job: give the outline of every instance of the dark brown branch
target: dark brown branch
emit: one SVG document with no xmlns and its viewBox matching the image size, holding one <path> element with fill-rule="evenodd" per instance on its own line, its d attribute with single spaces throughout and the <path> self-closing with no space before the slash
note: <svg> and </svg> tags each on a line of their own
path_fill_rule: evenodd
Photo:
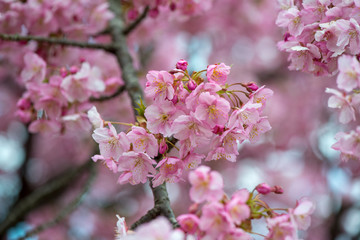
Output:
<svg viewBox="0 0 360 240">
<path fill-rule="evenodd" d="M 3 222 L 0 223 L 0 236 L 4 234 L 7 230 L 23 218 L 29 212 L 38 206 L 46 199 L 50 198 L 57 193 L 62 190 L 77 178 L 78 174 L 79 175 L 87 169 L 89 169 L 93 163 L 91 161 L 87 161 L 87 162 L 77 167 L 70 170 L 66 170 L 64 174 L 50 181 L 46 184 L 40 187 L 32 193 L 20 201 L 18 203 Z"/>
<path fill-rule="evenodd" d="M 44 43 L 55 44 L 65 46 L 69 46 L 82 48 L 97 49 L 101 49 L 107 51 L 112 51 L 114 47 L 110 44 L 91 43 L 87 42 L 76 41 L 63 38 L 44 37 L 36 36 L 30 36 L 32 35 L 25 36 L 14 34 L 0 34 L 0 39 L 7 41 L 34 41 Z"/>
<path fill-rule="evenodd" d="M 29 237 L 33 236 L 40 233 L 41 232 L 58 224 L 68 215 L 72 212 L 80 205 L 85 194 L 89 191 L 90 187 L 94 180 L 96 175 L 94 164 L 90 164 L 90 172 L 86 183 L 83 189 L 77 197 L 63 209 L 59 211 L 55 218 L 51 219 L 51 220 L 40 225 L 34 229 L 28 232 L 25 236 L 20 238 L 19 240 L 24 240 Z"/>
<path fill-rule="evenodd" d="M 107 96 L 103 96 L 98 98 L 90 98 L 90 102 L 101 102 L 110 100 L 118 96 L 123 92 L 124 92 L 125 88 L 124 84 L 123 86 L 119 87 L 119 88 L 116 92 L 111 95 Z"/>
<path fill-rule="evenodd" d="M 125 84 L 125 87 L 130 97 L 133 109 L 138 107 L 138 104 L 143 97 L 143 92 L 142 88 L 139 83 L 132 61 L 132 59 L 129 53 L 128 46 L 126 41 L 126 37 L 123 31 L 125 28 L 124 23 L 122 19 L 120 1 L 116 0 L 109 0 L 110 10 L 114 13 L 115 17 L 111 20 L 109 25 L 110 31 L 114 45 L 114 49 L 113 53 L 116 57 L 122 71 L 122 78 Z M 177 226 L 177 224 L 172 208 L 171 208 L 165 183 L 159 186 L 154 188 L 150 183 L 154 198 L 154 207 L 152 212 L 150 209 L 150 213 L 159 211 L 159 215 L 162 215 L 168 218 L 171 223 L 175 226 Z M 145 215 L 144 218 L 149 220 L 148 216 Z"/>
<path fill-rule="evenodd" d="M 142 224 L 149 222 L 154 219 L 160 215 L 160 209 L 158 207 L 154 207 L 147 212 L 147 213 L 134 223 L 132 224 L 130 229 L 133 230 L 134 230 L 139 226 Z"/>
<path fill-rule="evenodd" d="M 124 29 L 123 32 L 124 35 L 128 35 L 130 33 L 144 20 L 148 13 L 149 9 L 148 5 L 144 10 L 140 16 Z"/>
</svg>

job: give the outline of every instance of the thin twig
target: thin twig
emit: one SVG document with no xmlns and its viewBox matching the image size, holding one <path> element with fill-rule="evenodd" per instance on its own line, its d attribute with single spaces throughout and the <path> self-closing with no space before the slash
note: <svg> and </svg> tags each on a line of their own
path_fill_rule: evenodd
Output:
<svg viewBox="0 0 360 240">
<path fill-rule="evenodd" d="M 101 49 L 107 51 L 112 51 L 114 47 L 110 44 L 93 43 L 70 40 L 65 38 L 61 38 L 45 37 L 28 35 L 26 36 L 15 34 L 0 34 L 0 39 L 7 41 L 35 41 L 44 43 L 55 44 L 59 45 L 77 47 L 82 48 L 97 49 Z"/>
<path fill-rule="evenodd" d="M 94 180 L 96 175 L 94 164 L 90 164 L 90 172 L 86 183 L 83 189 L 77 197 L 63 209 L 59 211 L 57 215 L 52 219 L 49 221 L 42 224 L 37 227 L 26 233 L 27 234 L 19 239 L 20 240 L 24 240 L 29 237 L 33 236 L 40 233 L 45 230 L 54 226 L 60 223 L 63 219 L 77 208 L 81 203 L 85 194 L 89 191 L 90 187 Z"/>
<path fill-rule="evenodd" d="M 118 96 L 123 92 L 124 92 L 125 88 L 125 85 L 122 85 L 116 92 L 109 96 L 104 96 L 97 98 L 93 98 L 95 97 L 90 98 L 90 102 L 102 102 L 110 100 Z"/>
<path fill-rule="evenodd" d="M 133 31 L 145 18 L 146 17 L 149 10 L 149 8 L 147 5 L 144 10 L 140 16 L 124 29 L 123 32 L 124 35 L 127 35 Z"/>
<path fill-rule="evenodd" d="M 0 236 L 4 234 L 7 230 L 23 218 L 29 212 L 34 209 L 38 206 L 46 199 L 48 199 L 63 189 L 76 179 L 78 175 L 79 175 L 93 164 L 91 161 L 88 161 L 83 164 L 75 168 L 68 170 L 64 171 L 64 174 L 50 181 L 46 184 L 40 187 L 32 193 L 20 201 L 18 203 L 9 214 L 5 220 L 0 223 Z"/>
</svg>

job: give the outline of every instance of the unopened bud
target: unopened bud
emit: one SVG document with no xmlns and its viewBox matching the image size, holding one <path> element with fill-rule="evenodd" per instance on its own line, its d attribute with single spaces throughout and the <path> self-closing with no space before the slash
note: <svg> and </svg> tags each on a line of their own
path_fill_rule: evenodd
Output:
<svg viewBox="0 0 360 240">
<path fill-rule="evenodd" d="M 178 96 L 176 95 L 175 94 L 172 100 L 170 100 L 174 103 L 172 104 L 176 104 L 178 101 Z"/>
<path fill-rule="evenodd" d="M 271 191 L 272 193 L 272 189 L 268 184 L 264 183 L 260 183 L 262 184 L 257 185 L 255 189 L 261 194 L 266 195 L 270 193 Z"/>
<path fill-rule="evenodd" d="M 248 83 L 246 86 L 247 89 L 253 91 L 259 90 L 257 89 L 259 88 L 255 83 L 251 82 L 252 83 Z"/>
<path fill-rule="evenodd" d="M 30 108 L 31 106 L 31 101 L 29 99 L 25 98 L 20 98 L 22 99 L 19 99 L 17 103 L 17 107 L 22 110 L 26 110 Z"/>
<path fill-rule="evenodd" d="M 190 79 L 187 84 L 188 89 L 191 91 L 194 91 L 192 90 L 196 89 L 197 85 L 194 80 Z"/>
<path fill-rule="evenodd" d="M 176 68 L 181 70 L 185 71 L 187 70 L 188 62 L 186 60 L 183 59 L 179 60 L 176 64 Z"/>
<path fill-rule="evenodd" d="M 159 11 L 158 8 L 153 8 L 155 9 L 151 9 L 149 12 L 149 16 L 153 18 L 155 18 L 159 15 Z"/>
<path fill-rule="evenodd" d="M 198 203 L 192 203 L 194 204 L 190 205 L 189 209 L 189 213 L 193 213 L 194 214 L 198 211 L 199 205 Z"/>
<path fill-rule="evenodd" d="M 213 128 L 213 133 L 216 134 L 222 134 L 223 133 L 225 128 L 221 126 L 217 125 Z"/>
<path fill-rule="evenodd" d="M 77 73 L 79 69 L 78 68 L 77 66 L 71 66 L 69 70 L 71 74 L 73 74 Z"/>
<path fill-rule="evenodd" d="M 171 2 L 169 7 L 171 11 L 175 11 L 176 9 L 176 4 L 173 2 Z"/>
<path fill-rule="evenodd" d="M 132 9 L 128 11 L 127 16 L 129 20 L 135 20 L 138 16 L 139 14 L 137 10 L 133 9 Z"/>
<path fill-rule="evenodd" d="M 160 141 L 159 148 L 159 153 L 162 154 L 166 153 L 168 149 L 167 143 L 166 142 L 164 138 Z"/>
<path fill-rule="evenodd" d="M 278 186 L 274 186 L 272 189 L 272 191 L 276 194 L 283 194 L 284 191 L 283 191 L 282 187 Z"/>
</svg>

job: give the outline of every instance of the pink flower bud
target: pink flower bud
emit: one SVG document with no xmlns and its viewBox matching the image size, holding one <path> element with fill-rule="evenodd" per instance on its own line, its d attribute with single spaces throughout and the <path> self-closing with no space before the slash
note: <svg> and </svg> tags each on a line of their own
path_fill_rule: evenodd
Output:
<svg viewBox="0 0 360 240">
<path fill-rule="evenodd" d="M 168 147 L 166 143 L 165 139 L 163 139 L 160 141 L 159 148 L 159 153 L 162 154 L 166 153 L 168 149 Z"/>
<path fill-rule="evenodd" d="M 272 188 L 267 184 L 266 183 L 262 183 L 262 184 L 257 185 L 255 189 L 261 194 L 265 195 L 270 193 L 271 191 L 272 193 Z"/>
<path fill-rule="evenodd" d="M 77 66 L 71 66 L 69 70 L 71 74 L 74 74 L 78 72 L 79 70 Z"/>
<path fill-rule="evenodd" d="M 197 86 L 197 84 L 191 79 L 190 79 L 187 84 L 188 89 L 191 91 L 195 90 Z"/>
<path fill-rule="evenodd" d="M 246 87 L 248 87 L 246 88 L 252 90 L 250 91 L 254 91 L 258 90 L 259 87 L 254 83 L 250 82 L 252 83 L 248 83 Z"/>
<path fill-rule="evenodd" d="M 60 73 L 61 77 L 66 77 L 68 73 L 65 67 L 63 67 L 60 69 Z"/>
<path fill-rule="evenodd" d="M 128 11 L 127 16 L 129 20 L 135 20 L 138 16 L 139 14 L 137 10 L 133 9 L 132 9 Z"/>
<path fill-rule="evenodd" d="M 213 128 L 213 133 L 216 134 L 222 134 L 223 133 L 225 128 L 221 126 L 217 125 Z"/>
<path fill-rule="evenodd" d="M 176 68 L 184 71 L 187 70 L 188 62 L 186 60 L 182 59 L 180 60 L 176 63 Z"/>
<path fill-rule="evenodd" d="M 24 123 L 29 123 L 32 119 L 32 113 L 29 111 L 17 110 L 15 114 L 20 120 L 21 121 Z"/>
<path fill-rule="evenodd" d="M 278 186 L 274 186 L 272 189 L 272 191 L 276 194 L 283 194 L 284 191 L 283 191 L 282 187 Z"/>
<path fill-rule="evenodd" d="M 158 8 L 153 8 L 155 9 L 151 9 L 149 12 L 149 16 L 153 18 L 155 18 L 159 15 L 159 11 Z"/>
<path fill-rule="evenodd" d="M 22 110 L 26 110 L 30 108 L 31 106 L 31 101 L 29 99 L 25 98 L 20 98 L 22 99 L 19 99 L 17 103 L 17 107 Z"/>
<path fill-rule="evenodd" d="M 178 101 L 178 96 L 176 95 L 174 95 L 173 99 L 171 100 L 175 105 Z"/>
</svg>

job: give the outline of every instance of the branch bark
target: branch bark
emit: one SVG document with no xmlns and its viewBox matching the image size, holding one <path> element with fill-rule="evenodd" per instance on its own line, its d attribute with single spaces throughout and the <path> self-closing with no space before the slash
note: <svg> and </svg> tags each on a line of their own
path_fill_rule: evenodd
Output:
<svg viewBox="0 0 360 240">
<path fill-rule="evenodd" d="M 109 27 L 114 45 L 114 53 L 121 68 L 122 72 L 122 78 L 125 84 L 125 87 L 130 97 L 133 109 L 139 106 L 137 103 L 143 98 L 143 91 L 140 85 L 133 65 L 131 56 L 130 56 L 126 40 L 126 36 L 124 32 L 125 26 L 122 18 L 121 11 L 120 1 L 116 0 L 109 0 L 110 8 L 113 12 L 115 16 L 110 22 Z M 139 221 L 135 224 L 134 228 L 145 222 L 150 220 L 159 215 L 162 215 L 168 218 L 171 223 L 176 227 L 177 223 L 172 208 L 171 208 L 165 183 L 157 187 L 153 188 L 150 180 L 150 185 L 154 198 L 154 208 L 142 217 L 143 220 Z M 135 116 L 136 112 L 134 112 Z"/>
<path fill-rule="evenodd" d="M 55 44 L 65 46 L 69 46 L 83 48 L 95 49 L 99 49 L 107 51 L 112 51 L 114 47 L 110 44 L 91 43 L 71 40 L 64 38 L 58 38 L 46 37 L 34 36 L 30 35 L 26 36 L 15 34 L 0 34 L 0 38 L 1 40 L 10 41 L 34 41 L 44 43 Z"/>
<path fill-rule="evenodd" d="M 144 20 L 148 13 L 149 9 L 149 7 L 147 6 L 139 17 L 135 20 L 128 26 L 123 30 L 124 35 L 128 35 L 129 34 Z"/>
</svg>

